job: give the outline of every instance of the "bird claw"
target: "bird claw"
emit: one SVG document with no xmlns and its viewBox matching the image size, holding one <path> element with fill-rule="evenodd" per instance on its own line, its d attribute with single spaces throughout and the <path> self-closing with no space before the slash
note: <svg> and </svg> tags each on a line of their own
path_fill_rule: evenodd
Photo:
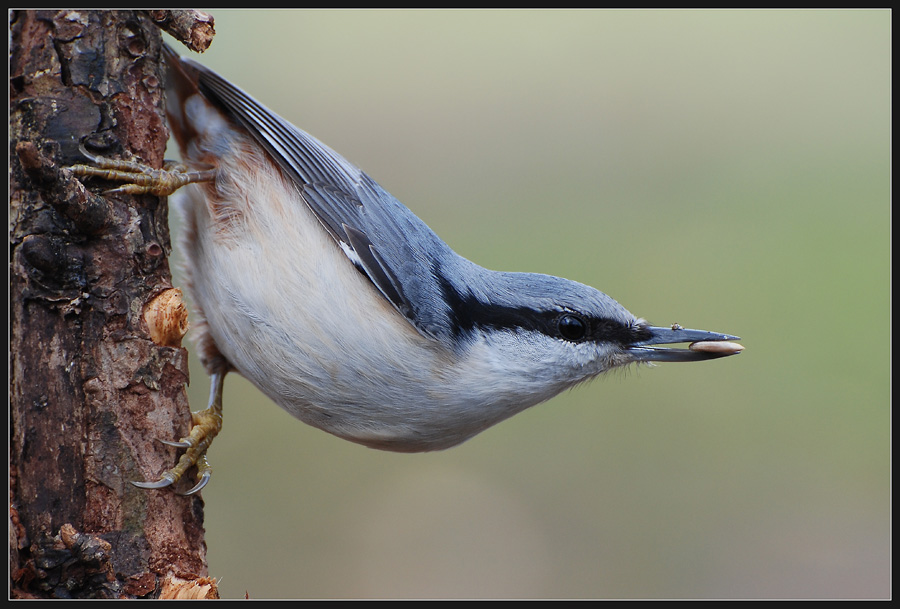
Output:
<svg viewBox="0 0 900 609">
<path fill-rule="evenodd" d="M 192 488 L 185 492 L 179 492 L 178 494 L 184 496 L 190 496 L 202 490 L 208 483 L 211 478 L 212 469 L 204 454 L 198 460 L 197 466 L 198 468 L 198 482 Z M 132 481 L 131 484 L 139 488 L 152 490 L 165 488 L 176 483 L 181 476 L 176 477 L 170 469 L 162 475 L 159 481 L 151 482 L 144 482 Z"/>
<path fill-rule="evenodd" d="M 164 474 L 161 479 L 155 482 L 145 482 L 131 481 L 131 484 L 139 488 L 146 489 L 158 489 L 167 487 L 171 485 L 176 481 Z"/>
<path fill-rule="evenodd" d="M 196 485 L 189 490 L 181 494 L 185 496 L 193 495 L 203 489 L 208 483 L 211 477 L 212 469 L 207 459 L 205 454 L 200 457 L 197 464 L 198 470 L 198 481 Z"/>
</svg>

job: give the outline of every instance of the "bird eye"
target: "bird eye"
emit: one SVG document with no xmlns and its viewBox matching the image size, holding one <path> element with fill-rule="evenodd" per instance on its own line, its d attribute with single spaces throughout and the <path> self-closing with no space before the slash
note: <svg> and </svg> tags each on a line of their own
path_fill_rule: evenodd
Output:
<svg viewBox="0 0 900 609">
<path fill-rule="evenodd" d="M 558 319 L 557 326 L 559 333 L 565 340 L 576 341 L 584 338 L 587 332 L 587 325 L 583 319 L 573 314 L 564 314 Z"/>
</svg>

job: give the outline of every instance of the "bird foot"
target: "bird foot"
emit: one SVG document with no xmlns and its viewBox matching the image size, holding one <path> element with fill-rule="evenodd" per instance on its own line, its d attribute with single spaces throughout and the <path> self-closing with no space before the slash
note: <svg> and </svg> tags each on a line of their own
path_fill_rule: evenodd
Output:
<svg viewBox="0 0 900 609">
<path fill-rule="evenodd" d="M 203 489 L 210 480 L 212 469 L 206 454 L 213 440 L 222 429 L 222 391 L 225 373 L 216 371 L 211 376 L 210 402 L 208 408 L 191 413 L 192 423 L 190 434 L 176 442 L 161 440 L 164 444 L 187 449 L 174 467 L 164 472 L 156 482 L 131 482 L 134 486 L 145 489 L 160 489 L 176 484 L 192 466 L 197 466 L 197 484 L 182 495 L 192 495 Z"/>
<path fill-rule="evenodd" d="M 80 177 L 95 177 L 110 181 L 127 183 L 107 191 L 103 194 L 120 193 L 135 195 L 150 194 L 158 196 L 168 196 L 187 184 L 214 180 L 216 171 L 213 169 L 201 171 L 189 171 L 186 166 L 172 161 L 166 161 L 163 169 L 155 169 L 137 162 L 112 159 L 92 154 L 81 145 L 80 149 L 83 155 L 89 159 L 94 165 L 77 164 L 67 168 Z"/>
</svg>

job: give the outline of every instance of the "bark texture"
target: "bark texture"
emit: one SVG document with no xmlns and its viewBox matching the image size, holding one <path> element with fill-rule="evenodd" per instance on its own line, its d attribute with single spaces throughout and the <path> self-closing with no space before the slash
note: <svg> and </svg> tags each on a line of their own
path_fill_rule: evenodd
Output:
<svg viewBox="0 0 900 609">
<path fill-rule="evenodd" d="M 131 480 L 154 480 L 175 462 L 176 450 L 157 441 L 185 436 L 191 421 L 184 387 L 188 380 L 187 354 L 177 339 L 153 342 L 144 309 L 160 307 L 157 295 L 173 295 L 168 259 L 170 248 L 167 201 L 153 196 L 98 195 L 113 186 L 100 180 L 86 180 L 89 190 L 63 168 L 84 161 L 80 145 L 95 154 L 161 166 L 167 137 L 159 31 L 146 14 L 136 11 L 65 11 L 15 11 L 10 14 L 10 544 L 11 594 L 15 597 L 154 597 L 174 581 L 195 581 L 207 575 L 201 498 L 179 496 L 170 490 L 146 491 L 131 486 Z M 163 315 L 182 320 L 180 312 L 166 310 Z"/>
</svg>

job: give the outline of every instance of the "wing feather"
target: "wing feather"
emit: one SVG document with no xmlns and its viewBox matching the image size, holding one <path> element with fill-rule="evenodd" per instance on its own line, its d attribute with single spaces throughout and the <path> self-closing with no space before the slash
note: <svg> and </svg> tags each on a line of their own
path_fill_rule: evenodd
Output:
<svg viewBox="0 0 900 609">
<path fill-rule="evenodd" d="M 206 98 L 219 106 L 251 133 L 295 184 L 303 200 L 353 263 L 363 272 L 389 302 L 424 335 L 437 339 L 450 340 L 450 315 L 441 296 L 441 286 L 434 274 L 436 268 L 456 265 L 462 261 L 429 227 L 361 170 L 308 134 L 292 125 L 214 72 L 187 58 L 180 58 L 197 73 L 197 86 Z"/>
</svg>

